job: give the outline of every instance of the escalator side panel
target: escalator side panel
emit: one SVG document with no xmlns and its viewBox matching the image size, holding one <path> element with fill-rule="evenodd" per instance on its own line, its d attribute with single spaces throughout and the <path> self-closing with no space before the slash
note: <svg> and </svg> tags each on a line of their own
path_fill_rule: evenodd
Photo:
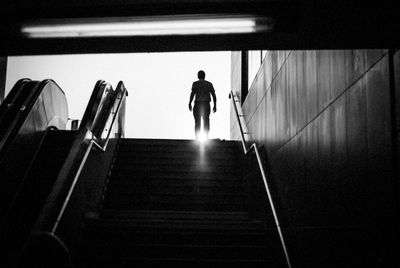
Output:
<svg viewBox="0 0 400 268">
<path fill-rule="evenodd" d="M 47 197 L 53 186 L 55 180 L 68 154 L 75 136 L 76 132 L 68 131 L 48 131 L 46 136 L 29 169 L 25 174 L 23 183 L 19 190 L 8 211 L 5 219 L 2 224 L 0 233 L 1 247 L 2 252 L 6 251 L 8 256 L 15 256 L 25 242 L 38 215 Z"/>
<path fill-rule="evenodd" d="M 19 122 L 13 122 L 14 128 L 12 129 L 13 133 L 9 133 L 9 138 L 1 149 L 0 162 L 0 220 L 3 218 L 16 192 L 20 186 L 22 179 L 36 152 L 45 132 L 48 127 L 54 127 L 58 129 L 65 129 L 68 117 L 67 101 L 64 93 L 52 80 L 46 80 L 42 87 L 41 93 L 37 96 L 36 100 L 23 110 L 17 114 L 15 120 Z"/>
</svg>

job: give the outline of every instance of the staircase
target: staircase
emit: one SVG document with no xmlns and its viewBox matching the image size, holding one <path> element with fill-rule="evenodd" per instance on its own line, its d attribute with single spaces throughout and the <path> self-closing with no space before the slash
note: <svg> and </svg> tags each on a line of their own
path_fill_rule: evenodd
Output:
<svg viewBox="0 0 400 268">
<path fill-rule="evenodd" d="M 153 140 L 121 139 L 115 161 L 110 174 L 107 194 L 99 218 L 86 220 L 82 232 L 82 254 L 79 260 L 81 267 L 146 267 L 152 265 L 186 265 L 207 267 L 213 265 L 225 266 L 233 264 L 240 264 L 244 267 L 283 267 L 284 261 L 277 236 L 260 221 L 251 218 L 248 213 L 248 201 L 243 175 L 245 164 L 239 144 L 234 141 L 211 140 L 206 146 L 190 140 Z"/>
</svg>

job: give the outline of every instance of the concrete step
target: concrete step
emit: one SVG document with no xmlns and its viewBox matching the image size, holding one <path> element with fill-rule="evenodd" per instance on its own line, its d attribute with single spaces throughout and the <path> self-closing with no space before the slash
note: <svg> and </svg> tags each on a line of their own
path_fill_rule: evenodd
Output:
<svg viewBox="0 0 400 268">
<path fill-rule="evenodd" d="M 111 202 L 105 202 L 104 207 L 106 209 L 129 209 L 152 210 L 173 210 L 196 211 L 242 211 L 247 209 L 247 203 L 241 200 L 237 200 L 235 201 L 229 200 L 229 202 L 215 202 L 200 200 L 192 200 L 184 202 L 180 202 L 176 200 L 169 201 L 165 200 L 142 200 L 116 199 Z"/>
<path fill-rule="evenodd" d="M 204 204 L 211 205 L 213 204 L 218 205 L 229 205 L 246 204 L 245 197 L 241 194 L 232 194 L 228 193 L 218 194 L 215 193 L 211 194 L 202 194 L 198 193 L 190 194 L 172 194 L 168 193 L 164 194 L 160 193 L 143 193 L 134 195 L 130 193 L 113 193 L 111 192 L 106 198 L 105 202 L 111 206 L 115 206 L 117 204 L 136 204 L 136 205 L 148 203 L 157 204 L 196 204 L 200 205 Z"/>
<path fill-rule="evenodd" d="M 122 218 L 127 219 L 131 218 L 158 219 L 183 219 L 197 219 L 220 220 L 250 220 L 249 216 L 247 212 L 235 212 L 227 211 L 223 212 L 211 211 L 206 212 L 192 211 L 161 210 L 156 211 L 152 210 L 110 210 L 104 209 L 101 213 L 101 217 L 112 218 Z"/>
<path fill-rule="evenodd" d="M 206 245 L 210 244 L 217 245 L 262 245 L 275 243 L 278 238 L 275 230 L 266 231 L 250 229 L 223 229 L 207 230 L 203 228 L 181 229 L 155 228 L 141 228 L 136 226 L 130 227 L 119 226 L 121 228 L 108 228 L 102 225 L 96 225 L 92 224 L 87 230 L 84 237 L 87 241 L 94 243 L 102 243 L 106 241 L 109 243 L 129 243 L 133 241 L 139 244 L 158 244 L 167 242 L 170 244 L 191 244 L 195 243 L 201 245 Z"/>
<path fill-rule="evenodd" d="M 165 230 L 181 231 L 200 230 L 210 232 L 223 231 L 241 231 L 243 232 L 258 231 L 262 230 L 262 226 L 261 222 L 255 221 L 251 222 L 249 221 L 227 220 L 219 221 L 203 219 L 202 220 L 188 219 L 183 220 L 179 219 L 159 219 L 155 218 L 151 219 L 131 218 L 127 219 L 123 218 L 102 218 L 91 224 L 92 228 L 96 228 L 102 232 L 105 232 L 113 228 L 123 229 L 127 232 L 135 230 L 154 230 L 152 231 Z"/>
<path fill-rule="evenodd" d="M 116 159 L 118 161 L 122 159 L 176 159 L 184 159 L 195 160 L 207 158 L 213 160 L 226 160 L 226 158 L 230 158 L 233 160 L 239 160 L 243 158 L 243 154 L 238 154 L 236 150 L 209 151 L 200 151 L 202 150 L 194 151 L 184 150 L 176 151 L 152 150 L 146 150 L 146 148 L 139 150 L 136 148 L 132 148 L 131 150 L 119 151 Z"/>
<path fill-rule="evenodd" d="M 155 156 L 140 156 L 118 157 L 113 165 L 120 167 L 134 163 L 135 165 L 158 166 L 174 165 L 203 166 L 209 166 L 211 167 L 216 166 L 220 166 L 239 167 L 241 167 L 237 165 L 240 163 L 237 159 L 233 159 L 230 157 L 213 158 L 203 157 L 186 157 L 175 154 L 175 157 L 164 157 L 159 155 Z"/>
<path fill-rule="evenodd" d="M 163 172 L 182 173 L 195 172 L 207 174 L 211 173 L 220 174 L 218 173 L 229 174 L 237 174 L 238 172 L 237 167 L 234 163 L 230 164 L 210 163 L 194 163 L 188 164 L 176 162 L 174 163 L 166 163 L 164 164 L 155 162 L 147 163 L 141 163 L 133 162 L 129 164 L 124 164 L 114 163 L 113 174 L 129 174 L 133 172 Z"/>
<path fill-rule="evenodd" d="M 259 267 L 286 268 L 285 264 L 281 264 L 276 258 L 267 260 L 263 259 L 258 260 L 254 259 L 221 259 L 223 258 L 214 259 L 210 258 L 206 259 L 180 258 L 142 258 L 120 259 L 116 259 L 106 256 L 102 258 L 94 258 L 86 261 L 81 267 L 94 267 L 98 268 L 109 267 L 116 267 L 120 268 L 133 267 L 162 267 L 160 266 L 172 267 L 231 267 L 235 265 L 252 268 Z"/>
<path fill-rule="evenodd" d="M 155 147 L 171 147 L 178 148 L 176 147 L 195 148 L 203 148 L 207 149 L 218 148 L 240 148 L 240 141 L 225 140 L 213 139 L 208 140 L 206 143 L 200 143 L 194 140 L 176 139 L 173 140 L 169 139 L 135 139 L 125 138 L 120 140 L 121 147 L 130 147 L 128 146 L 136 147 L 140 146 Z"/>
<path fill-rule="evenodd" d="M 153 172 L 139 171 L 135 170 L 130 173 L 123 173 L 115 171 L 111 171 L 110 178 L 110 182 L 117 184 L 125 184 L 131 183 L 135 184 L 140 183 L 150 183 L 154 182 L 163 183 L 179 183 L 183 184 L 188 183 L 203 183 L 206 185 L 209 183 L 219 183 L 223 184 L 228 183 L 239 184 L 243 182 L 242 178 L 239 174 L 233 173 L 210 173 L 203 172 L 201 173 L 192 171 L 186 172 L 181 172 L 179 171 L 173 172 L 151 171 Z"/>
<path fill-rule="evenodd" d="M 182 194 L 221 194 L 225 193 L 234 194 L 242 194 L 244 191 L 243 187 L 234 185 L 230 186 L 231 185 L 217 186 L 219 185 L 205 186 L 201 186 L 194 183 L 190 184 L 182 185 L 177 184 L 173 185 L 169 184 L 160 185 L 155 183 L 151 184 L 144 182 L 142 184 L 138 184 L 134 185 L 130 184 L 114 184 L 110 186 L 109 190 L 108 195 L 123 194 Z"/>
<path fill-rule="evenodd" d="M 275 256 L 268 256 L 268 251 L 271 247 L 259 245 L 252 246 L 250 245 L 198 245 L 181 244 L 183 245 L 169 244 L 151 244 L 119 243 L 108 243 L 106 241 L 103 243 L 94 243 L 90 244 L 92 254 L 96 257 L 110 255 L 117 259 L 155 258 L 188 258 L 205 260 L 208 259 L 249 259 L 268 259 L 268 257 L 272 259 Z"/>
</svg>

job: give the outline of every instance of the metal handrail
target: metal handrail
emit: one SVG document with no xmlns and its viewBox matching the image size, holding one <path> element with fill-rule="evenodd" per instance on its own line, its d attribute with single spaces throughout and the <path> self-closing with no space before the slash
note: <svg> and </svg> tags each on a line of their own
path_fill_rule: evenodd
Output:
<svg viewBox="0 0 400 268">
<path fill-rule="evenodd" d="M 92 137 L 77 171 L 74 178 L 73 183 L 63 204 L 62 208 L 59 213 L 52 229 L 51 230 L 51 234 L 55 234 L 59 223 L 69 202 L 70 198 L 72 194 L 77 181 L 82 171 L 93 145 L 101 151 L 105 152 L 107 147 L 110 136 L 115 120 L 117 117 L 122 106 L 122 103 L 126 97 L 127 92 L 122 83 L 122 88 L 117 88 L 115 93 L 117 96 L 121 93 L 121 97 L 118 103 L 116 111 L 113 115 L 111 124 L 108 129 L 106 138 L 104 143 L 105 144 L 101 145 L 96 141 L 102 137 L 95 137 L 89 129 L 87 129 L 89 135 L 93 136 Z M 115 101 L 118 99 L 116 97 Z"/>
<path fill-rule="evenodd" d="M 3 117 L 13 109 L 10 108 L 17 108 L 16 114 L 11 114 L 12 121 L 8 123 L 5 127 L 5 129 L 1 129 L 0 134 L 0 156 L 5 152 L 7 145 L 10 141 L 16 133 L 19 129 L 42 93 L 43 91 L 50 82 L 56 84 L 60 92 L 65 96 L 64 92 L 54 81 L 50 79 L 46 79 L 41 81 L 33 81 L 29 79 L 25 78 L 26 79 L 20 79 L 15 85 L 11 91 L 9 96 L 5 99 L 4 103 L 7 107 L 2 107 L 1 112 L 4 113 L 1 117 Z M 19 92 L 21 89 L 26 91 L 27 96 L 24 96 L 23 102 L 17 107 L 15 103 L 18 98 L 20 98 L 21 92 Z M 28 84 L 32 88 L 25 88 Z"/>
<path fill-rule="evenodd" d="M 262 162 L 257 145 L 255 142 L 248 148 L 247 148 L 242 125 L 240 119 L 239 113 L 236 105 L 235 96 L 231 89 L 229 97 L 232 101 L 232 103 L 238 123 L 240 131 L 242 144 L 245 155 L 247 155 L 253 150 L 255 152 L 259 167 L 267 194 L 273 215 L 276 226 L 280 239 L 281 244 L 283 249 L 287 265 L 290 268 L 292 267 L 291 263 L 284 238 L 282 232 L 277 214 L 272 197 L 269 185 L 267 179 L 263 163 Z"/>
<path fill-rule="evenodd" d="M 105 151 L 116 119 L 127 95 L 127 91 L 121 82 L 115 93 L 121 96 L 118 103 L 117 108 L 113 115 L 106 139 L 103 145 L 98 144 L 101 137 L 96 137 L 91 131 L 95 118 L 99 111 L 101 101 L 104 95 L 104 91 L 112 87 L 100 79 L 96 84 L 83 118 L 76 138 L 71 150 L 59 175 L 55 187 L 52 191 L 40 216 L 34 227 L 34 232 L 45 232 L 55 235 L 55 233 L 71 197 L 73 192 L 93 145 L 102 151 Z M 55 201 L 60 193 L 67 189 L 63 187 L 68 187 L 67 193 L 62 203 L 58 203 L 62 207 L 57 211 Z M 73 177 L 69 186 L 64 186 L 69 177 Z"/>
<path fill-rule="evenodd" d="M 92 139 L 93 142 L 95 146 L 99 149 L 103 151 L 105 151 L 109 141 L 110 137 L 111 131 L 113 127 L 118 114 L 122 106 L 122 104 L 127 95 L 127 91 L 122 82 L 121 81 L 118 85 L 118 86 L 115 93 L 116 95 L 116 97 L 115 102 L 118 98 L 119 94 L 121 94 L 121 97 L 118 103 L 116 111 L 115 111 L 110 125 L 107 132 L 107 137 L 106 135 L 105 141 L 103 145 L 98 144 L 95 140 Z"/>
</svg>

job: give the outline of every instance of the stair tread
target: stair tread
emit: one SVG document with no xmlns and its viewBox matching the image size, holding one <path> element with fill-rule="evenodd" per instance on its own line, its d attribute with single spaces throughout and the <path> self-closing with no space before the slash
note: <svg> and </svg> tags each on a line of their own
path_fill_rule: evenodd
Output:
<svg viewBox="0 0 400 268">
<path fill-rule="evenodd" d="M 179 163 L 172 165 L 171 164 L 165 165 L 137 165 L 133 164 L 129 166 L 118 167 L 118 170 L 112 172 L 117 174 L 125 172 L 144 171 L 168 172 L 185 173 L 192 172 L 192 173 L 196 172 L 200 172 L 203 174 L 213 173 L 216 174 L 223 173 L 221 174 L 228 173 L 237 173 L 236 169 L 233 169 L 228 166 L 212 166 L 190 165 L 183 165 Z"/>
<path fill-rule="evenodd" d="M 208 216 L 227 217 L 239 216 L 244 218 L 248 218 L 248 213 L 243 211 L 244 212 L 236 212 L 226 211 L 222 212 L 218 211 L 209 211 L 205 212 L 193 211 L 168 210 L 109 210 L 105 209 L 101 212 L 104 214 L 111 214 L 130 215 L 134 214 L 135 215 L 152 215 L 156 214 L 158 216 L 165 216 L 169 217 L 174 216 L 197 216 L 204 215 Z"/>
<path fill-rule="evenodd" d="M 199 146 L 199 142 L 195 140 L 191 139 L 151 139 L 129 138 L 123 138 L 125 139 L 121 139 L 121 144 L 125 145 L 142 144 L 158 145 L 162 144 L 173 145 L 178 145 L 189 146 L 187 145 Z M 227 140 L 213 139 L 209 139 L 207 145 L 218 146 L 232 146 L 240 144 L 240 142 L 235 140 Z"/>
<path fill-rule="evenodd" d="M 219 258 L 211 258 L 203 259 L 193 258 L 185 257 L 187 258 L 180 257 L 182 258 L 174 257 L 176 258 L 169 257 L 159 258 L 151 257 L 153 258 L 137 257 L 132 257 L 131 260 L 139 261 L 152 262 L 159 262 L 163 264 L 167 262 L 194 262 L 199 263 L 197 262 L 206 263 L 242 263 L 240 262 L 249 263 L 264 263 L 268 260 L 264 259 L 241 259 Z M 114 264 L 116 260 L 113 257 L 101 256 L 101 258 L 97 258 L 93 259 L 94 262 L 101 261 L 112 261 Z"/>
<path fill-rule="evenodd" d="M 227 219 L 222 221 L 213 219 L 186 219 L 183 221 L 180 219 L 151 218 L 123 218 L 105 217 L 101 217 L 96 224 L 108 224 L 112 223 L 119 224 L 131 225 L 138 224 L 159 224 L 157 223 L 171 225 L 176 224 L 177 226 L 180 224 L 191 225 L 203 225 L 220 227 L 222 226 L 235 227 L 239 226 L 253 228 L 259 228 L 260 222 L 254 222 L 250 223 L 245 220 L 229 220 Z M 256 224 L 258 226 L 252 226 Z"/>
<path fill-rule="evenodd" d="M 195 211 L 173 210 L 145 210 L 119 209 L 103 209 L 100 215 L 110 215 L 118 217 L 125 217 L 129 218 L 133 217 L 142 218 L 146 217 L 157 218 L 171 218 L 173 219 L 178 218 L 182 218 L 186 219 L 193 218 L 197 219 L 198 218 L 223 219 L 237 219 L 252 220 L 247 212 L 243 211 Z"/>
<path fill-rule="evenodd" d="M 194 172 L 185 172 L 185 174 L 181 174 L 184 172 L 178 172 L 166 174 L 162 172 L 154 172 L 150 174 L 147 172 L 142 171 L 140 172 L 134 171 L 128 174 L 119 174 L 115 172 L 111 172 L 110 181 L 137 181 L 141 179 L 145 179 L 147 180 L 152 179 L 156 180 L 157 179 L 167 179 L 184 181 L 203 180 L 201 181 L 207 180 L 219 182 L 217 181 L 236 181 L 240 182 L 243 180 L 239 178 L 237 174 L 231 174 L 223 176 L 220 174 L 212 174 L 215 176 L 211 176 L 211 174 L 204 174 L 206 173 L 197 174 Z"/>
<path fill-rule="evenodd" d="M 230 161 L 237 161 L 241 160 L 243 156 L 238 156 L 235 152 L 225 151 L 216 153 L 214 152 L 207 152 L 203 154 L 198 153 L 194 153 L 190 151 L 183 151 L 178 154 L 175 152 L 166 152 L 162 150 L 154 151 L 136 150 L 127 151 L 119 152 L 116 158 L 116 162 L 127 160 L 133 160 L 131 159 L 140 160 L 150 159 L 159 160 L 175 160 L 177 159 L 191 161 L 195 161 L 201 160 L 207 158 L 207 160 Z M 226 160 L 228 156 L 230 159 Z"/>
</svg>

